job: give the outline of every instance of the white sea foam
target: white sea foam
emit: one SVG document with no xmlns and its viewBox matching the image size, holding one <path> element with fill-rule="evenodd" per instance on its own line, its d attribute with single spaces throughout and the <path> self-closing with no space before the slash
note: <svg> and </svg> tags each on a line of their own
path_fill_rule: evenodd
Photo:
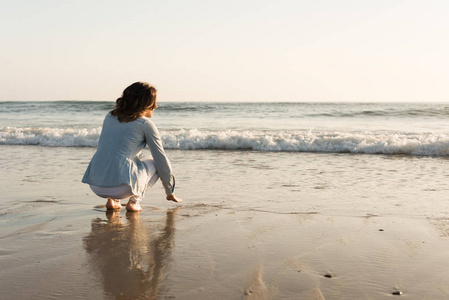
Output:
<svg viewBox="0 0 449 300">
<path fill-rule="evenodd" d="M 268 132 L 234 131 L 207 132 L 195 130 L 181 130 L 176 132 L 165 133 L 162 137 L 166 148 L 175 149 L 218 149 L 241 150 L 272 151 L 305 152 L 348 153 L 393 154 L 402 154 L 432 156 L 449 156 L 449 136 L 445 135 L 399 133 L 341 132 L 314 132 L 310 131 L 298 132 Z"/>
<path fill-rule="evenodd" d="M 59 128 L 23 128 L 5 127 L 0 129 L 0 144 L 7 145 L 36 145 L 62 147 L 97 147 L 98 141 L 101 131 L 101 127 L 89 130 L 87 129 L 67 128 L 63 129 Z"/>
<path fill-rule="evenodd" d="M 428 133 L 380 132 L 353 132 L 331 131 L 290 131 L 286 132 L 272 131 L 204 131 L 194 129 L 161 132 L 165 149 L 195 150 L 200 149 L 237 150 L 303 152 L 343 153 L 392 154 L 400 154 L 430 156 L 449 156 L 449 135 Z M 67 147 L 96 147 L 101 130 L 100 127 L 92 129 L 58 128 L 18 128 L 6 127 L 0 129 L 0 144 L 7 145 L 33 145 Z"/>
</svg>

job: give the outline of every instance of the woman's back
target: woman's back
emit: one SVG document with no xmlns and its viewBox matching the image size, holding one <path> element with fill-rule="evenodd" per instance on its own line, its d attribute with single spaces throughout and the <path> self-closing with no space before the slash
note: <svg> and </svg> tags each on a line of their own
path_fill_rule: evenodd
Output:
<svg viewBox="0 0 449 300">
<path fill-rule="evenodd" d="M 131 157 L 135 157 L 144 147 L 146 143 L 144 130 L 145 120 L 141 118 L 131 122 L 119 122 L 117 118 L 108 113 L 103 123 L 103 129 L 101 134 L 97 151 L 111 159 L 110 156 Z"/>
</svg>

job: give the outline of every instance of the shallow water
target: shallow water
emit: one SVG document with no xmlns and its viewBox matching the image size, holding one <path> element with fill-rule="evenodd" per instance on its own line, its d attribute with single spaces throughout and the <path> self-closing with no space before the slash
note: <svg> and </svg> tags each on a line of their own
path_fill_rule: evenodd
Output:
<svg viewBox="0 0 449 300">
<path fill-rule="evenodd" d="M 0 209 L 0 254 L 1 298 L 10 299 L 42 298 L 53 299 L 117 298 L 124 299 L 208 299 L 215 298 L 238 299 L 336 299 L 347 298 L 378 299 L 390 296 L 397 289 L 410 299 L 434 298 L 441 299 L 449 296 L 447 285 L 449 260 L 446 249 L 449 245 L 449 217 L 446 204 L 448 159 L 439 157 L 240 151 L 167 151 L 177 176 L 177 194 L 185 200 L 181 206 L 165 201 L 163 188 L 158 182 L 142 202 L 144 210 L 141 214 L 105 213 L 103 199 L 96 197 L 80 179 L 95 149 L 28 146 L 0 146 L 3 155 L 0 161 L 2 176 L 0 200 L 4 204 Z"/>
</svg>

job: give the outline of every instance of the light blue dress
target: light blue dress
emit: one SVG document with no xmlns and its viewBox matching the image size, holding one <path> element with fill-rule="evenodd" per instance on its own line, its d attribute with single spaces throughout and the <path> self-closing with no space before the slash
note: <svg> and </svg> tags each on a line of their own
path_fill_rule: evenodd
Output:
<svg viewBox="0 0 449 300">
<path fill-rule="evenodd" d="M 159 176 L 165 189 L 167 195 L 173 194 L 175 185 L 175 181 L 170 162 L 165 154 L 159 132 L 155 125 L 149 118 L 143 117 L 131 122 L 124 122 L 120 123 L 117 118 L 109 113 L 105 118 L 97 149 L 83 177 L 81 182 L 100 187 L 115 187 L 125 184 L 129 185 L 134 195 L 143 197 L 151 175 L 147 167 L 142 161 L 144 158 L 143 149 L 147 144 L 150 150 Z"/>
</svg>

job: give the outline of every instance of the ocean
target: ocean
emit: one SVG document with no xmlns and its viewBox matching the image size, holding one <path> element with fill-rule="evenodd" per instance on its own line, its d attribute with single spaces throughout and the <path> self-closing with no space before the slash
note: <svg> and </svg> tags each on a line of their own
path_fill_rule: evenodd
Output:
<svg viewBox="0 0 449 300">
<path fill-rule="evenodd" d="M 225 150 L 271 152 L 355 153 L 397 155 L 437 156 L 442 157 L 449 155 L 449 104 L 404 103 L 208 103 L 161 102 L 153 118 L 161 133 L 165 149 L 198 150 Z M 114 106 L 114 102 L 84 101 L 57 101 L 53 102 L 0 102 L 0 145 L 38 145 L 44 147 L 96 147 L 104 117 Z"/>
<path fill-rule="evenodd" d="M 203 103 L 161 102 L 152 117 L 159 130 L 176 178 L 176 195 L 184 200 L 180 205 L 167 200 L 160 181 L 144 196 L 141 213 L 106 212 L 104 199 L 97 197 L 81 179 L 97 145 L 103 119 L 115 102 L 81 101 L 57 101 L 53 102 L 0 102 L 0 240 L 0 281 L 1 298 L 10 299 L 119 299 L 385 299 L 398 292 L 411 299 L 448 299 L 449 233 L 448 185 L 449 173 L 449 104 L 385 103 Z"/>
</svg>

